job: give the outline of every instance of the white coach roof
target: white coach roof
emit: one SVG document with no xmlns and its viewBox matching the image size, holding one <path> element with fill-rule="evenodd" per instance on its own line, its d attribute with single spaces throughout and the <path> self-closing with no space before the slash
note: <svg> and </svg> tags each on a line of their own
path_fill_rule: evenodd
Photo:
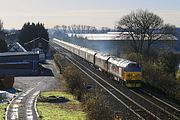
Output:
<svg viewBox="0 0 180 120">
<path fill-rule="evenodd" d="M 124 59 L 120 58 L 115 58 L 111 57 L 108 61 L 111 63 L 124 68 L 128 66 L 130 64 L 138 64 L 135 62 Z"/>
</svg>

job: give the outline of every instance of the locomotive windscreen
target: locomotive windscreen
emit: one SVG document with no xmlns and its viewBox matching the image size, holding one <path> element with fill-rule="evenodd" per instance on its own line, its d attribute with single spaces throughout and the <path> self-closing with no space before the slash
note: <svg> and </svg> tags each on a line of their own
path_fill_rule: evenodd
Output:
<svg viewBox="0 0 180 120">
<path fill-rule="evenodd" d="M 130 64 L 126 67 L 125 71 L 128 72 L 141 72 L 141 69 L 138 64 Z"/>
</svg>

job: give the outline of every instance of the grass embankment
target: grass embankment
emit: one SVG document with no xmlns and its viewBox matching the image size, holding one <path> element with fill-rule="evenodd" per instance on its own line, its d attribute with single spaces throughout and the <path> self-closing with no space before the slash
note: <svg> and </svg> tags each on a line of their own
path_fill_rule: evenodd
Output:
<svg viewBox="0 0 180 120">
<path fill-rule="evenodd" d="M 5 115 L 3 114 L 5 114 L 5 110 L 7 106 L 7 104 L 5 103 L 1 104 L 0 105 L 0 120 L 4 120 Z"/>
<path fill-rule="evenodd" d="M 42 120 L 75 120 L 86 120 L 86 114 L 82 111 L 81 106 L 79 101 L 75 100 L 74 96 L 70 94 L 65 92 L 56 91 L 52 91 L 50 92 L 45 92 L 41 93 L 40 98 L 48 98 L 50 96 L 54 96 L 58 98 L 59 97 L 64 97 L 64 98 L 69 101 L 63 102 L 52 102 L 54 103 L 48 102 L 38 102 L 37 106 L 38 112 L 40 116 L 41 119 L 42 117 Z"/>
</svg>

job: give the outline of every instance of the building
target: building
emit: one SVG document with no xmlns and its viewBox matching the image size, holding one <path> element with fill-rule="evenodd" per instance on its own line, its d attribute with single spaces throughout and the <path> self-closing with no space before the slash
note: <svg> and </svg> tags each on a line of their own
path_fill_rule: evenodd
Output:
<svg viewBox="0 0 180 120">
<path fill-rule="evenodd" d="M 17 42 L 15 42 L 12 46 L 10 50 L 8 51 L 11 52 L 27 52 L 24 47 L 23 47 Z"/>
<path fill-rule="evenodd" d="M 127 37 L 129 36 L 127 32 L 109 32 L 106 34 L 68 34 L 69 38 L 65 39 L 65 41 L 75 44 L 85 47 L 102 52 L 104 52 L 112 55 L 119 56 L 123 54 L 124 53 L 128 52 L 132 49 L 134 41 L 130 38 Z M 179 47 L 180 43 L 177 37 L 168 35 L 167 34 L 166 39 L 161 39 L 157 41 L 154 41 L 152 45 L 153 48 L 156 48 L 164 50 L 175 51 L 178 49 L 180 49 Z M 143 42 L 145 48 L 146 46 L 147 48 L 148 40 L 145 39 L 144 44 Z M 138 40 L 140 41 L 136 41 L 136 44 L 138 44 L 142 41 Z"/>
<path fill-rule="evenodd" d="M 24 75 L 28 75 L 37 74 L 38 73 L 38 69 L 39 55 L 37 52 L 7 52 L 3 53 L 0 53 L 0 76 L 12 75 L 15 76 Z"/>
</svg>

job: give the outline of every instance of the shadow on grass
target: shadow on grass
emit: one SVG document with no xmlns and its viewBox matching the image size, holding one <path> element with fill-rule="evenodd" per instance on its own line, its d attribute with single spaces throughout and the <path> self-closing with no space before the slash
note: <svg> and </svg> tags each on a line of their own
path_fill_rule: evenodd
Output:
<svg viewBox="0 0 180 120">
<path fill-rule="evenodd" d="M 38 99 L 38 101 L 42 102 L 55 103 L 65 103 L 69 101 L 70 100 L 64 97 L 60 97 L 52 96 L 46 97 L 40 96 Z"/>
</svg>

